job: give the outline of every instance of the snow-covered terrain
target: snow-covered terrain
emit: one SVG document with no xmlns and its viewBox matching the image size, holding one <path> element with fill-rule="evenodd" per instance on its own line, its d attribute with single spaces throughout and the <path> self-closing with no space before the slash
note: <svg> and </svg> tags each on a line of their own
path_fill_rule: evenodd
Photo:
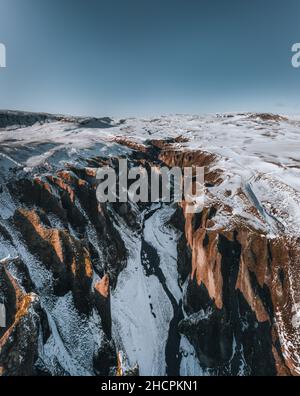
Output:
<svg viewBox="0 0 300 396">
<path fill-rule="evenodd" d="M 159 158 L 145 157 L 145 161 L 163 159 L 169 166 L 174 160 L 172 153 L 191 156 L 198 154 L 211 158 L 209 164 L 204 164 L 209 175 L 217 175 L 214 181 L 206 184 L 205 208 L 217 208 L 212 221 L 201 228 L 209 235 L 219 234 L 220 241 L 226 233 L 250 232 L 268 243 L 269 257 L 260 257 L 253 251 L 247 252 L 252 240 L 243 243 L 242 236 L 233 248 L 243 254 L 252 263 L 240 276 L 246 278 L 233 290 L 241 290 L 254 315 L 260 318 L 261 309 L 254 300 L 247 272 L 257 275 L 259 287 L 269 286 L 274 316 L 268 320 L 276 328 L 286 366 L 294 374 L 300 373 L 300 290 L 299 286 L 300 266 L 299 246 L 300 230 L 300 118 L 248 113 L 197 116 L 185 115 L 164 116 L 155 119 L 95 120 L 56 117 L 23 125 L 9 125 L 0 129 L 0 260 L 4 259 L 9 272 L 27 294 L 14 260 L 21 260 L 25 265 L 47 322 L 48 336 L 44 341 L 40 332 L 36 365 L 38 370 L 55 375 L 95 375 L 95 360 L 101 360 L 102 346 L 111 341 L 117 353 L 122 353 L 123 363 L 129 370 L 137 366 L 141 375 L 207 375 L 232 372 L 243 375 L 252 371 L 251 364 L 245 360 L 243 338 L 235 328 L 226 338 L 232 344 L 230 354 L 221 349 L 218 365 L 210 356 L 200 337 L 199 323 L 224 321 L 215 307 L 211 308 L 206 302 L 200 308 L 197 299 L 210 297 L 213 305 L 217 296 L 212 297 L 210 287 L 215 281 L 216 263 L 205 281 L 203 273 L 196 289 L 189 269 L 183 282 L 179 269 L 181 257 L 178 248 L 180 239 L 184 234 L 192 256 L 192 263 L 203 270 L 214 251 L 196 251 L 191 241 L 200 237 L 195 226 L 192 230 L 174 228 L 171 220 L 176 212 L 176 206 L 166 204 L 132 205 L 130 210 L 135 216 L 136 229 L 128 220 L 129 215 L 123 216 L 117 210 L 111 209 L 99 222 L 94 220 L 79 186 L 86 188 L 96 160 L 128 157 L 133 162 L 135 153 L 143 153 L 149 146 L 158 148 L 156 141 L 164 141 Z M 71 246 L 80 244 L 89 252 L 93 273 L 84 275 L 91 280 L 91 294 L 107 272 L 113 280 L 110 297 L 111 325 L 111 338 L 105 334 L 104 323 L 108 316 L 93 305 L 88 313 L 79 312 L 75 302 L 78 285 L 58 294 L 55 290 L 56 274 L 44 264 L 41 255 L 33 253 L 29 244 L 16 226 L 15 214 L 22 207 L 38 212 L 42 226 L 33 224 L 40 238 L 51 241 L 56 252 L 59 244 L 53 236 L 55 230 L 66 234 Z M 23 201 L 14 191 L 23 192 L 21 180 L 36 180 L 59 202 L 58 208 L 46 210 L 35 196 L 30 203 Z M 116 237 L 116 249 L 122 264 L 107 263 L 107 246 Z M 251 285 L 265 306 L 269 301 L 258 287 Z M 51 177 L 61 170 L 67 170 L 59 184 Z M 69 201 L 65 201 L 66 191 L 69 195 L 75 212 L 70 214 Z M 252 325 L 249 314 L 243 327 L 245 331 Z M 270 268 L 266 270 L 259 268 L 265 258 Z M 284 292 L 280 288 L 280 280 L 286 284 Z M 77 225 L 76 216 L 82 218 L 82 225 Z M 104 223 L 105 229 L 103 236 L 99 230 Z M 253 328 L 260 328 L 259 318 Z M 265 278 L 261 281 L 259 277 L 264 270 Z M 108 231 L 108 241 L 102 241 Z M 203 247 L 207 243 L 203 233 Z M 216 295 L 218 286 L 212 285 Z M 243 314 L 238 307 L 240 320 Z M 124 245 L 124 252 L 117 251 Z M 227 304 L 225 296 L 224 292 L 221 296 Z"/>
<path fill-rule="evenodd" d="M 134 142 L 143 144 L 147 140 L 183 137 L 186 142 L 173 145 L 174 149 L 183 150 L 202 150 L 216 155 L 220 158 L 215 163 L 215 168 L 224 171 L 224 184 L 218 187 L 218 194 L 222 194 L 227 189 L 234 193 L 242 185 L 252 188 L 255 183 L 255 195 L 265 211 L 274 203 L 280 206 L 281 216 L 279 220 L 285 227 L 285 231 L 298 232 L 300 217 L 299 209 L 300 173 L 300 143 L 299 139 L 300 117 L 291 119 L 277 116 L 273 118 L 250 114 L 235 114 L 196 116 L 167 116 L 149 120 L 139 119 L 130 119 L 112 122 L 110 127 L 102 128 L 87 128 L 74 122 L 55 121 L 43 124 L 37 123 L 32 126 L 10 130 L 0 129 L 0 154 L 1 158 L 0 171 L 4 177 L 7 169 L 20 167 L 28 171 L 37 168 L 41 165 L 50 167 L 48 169 L 60 168 L 66 163 L 76 163 L 97 155 L 110 156 L 126 155 L 127 149 L 115 143 L 116 138 L 125 138 Z M 241 210 L 237 206 L 236 211 Z"/>
</svg>

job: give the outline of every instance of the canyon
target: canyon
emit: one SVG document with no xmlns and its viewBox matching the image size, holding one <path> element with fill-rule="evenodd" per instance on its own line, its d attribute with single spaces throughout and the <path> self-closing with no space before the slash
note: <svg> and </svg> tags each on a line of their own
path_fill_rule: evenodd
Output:
<svg viewBox="0 0 300 396">
<path fill-rule="evenodd" d="M 0 328 L 0 374 L 7 376 L 22 375 L 96 375 L 201 376 L 300 375 L 300 140 L 300 119 L 270 114 L 222 114 L 199 116 L 184 115 L 164 116 L 154 119 L 132 119 L 89 118 L 7 111 L 1 111 L 0 117 L 0 299 L 6 310 L 6 326 Z M 141 165 L 150 173 L 152 167 L 205 167 L 205 197 L 203 211 L 189 214 L 187 202 L 173 203 L 121 202 L 99 203 L 97 199 L 97 169 L 108 165 L 118 171 L 119 159 L 126 159 L 130 169 Z"/>
</svg>

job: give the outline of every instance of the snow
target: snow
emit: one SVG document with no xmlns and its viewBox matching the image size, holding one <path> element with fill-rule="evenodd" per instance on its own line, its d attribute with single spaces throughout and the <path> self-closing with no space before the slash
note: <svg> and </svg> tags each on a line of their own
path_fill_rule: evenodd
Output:
<svg viewBox="0 0 300 396">
<path fill-rule="evenodd" d="M 133 367 L 137 362 L 141 375 L 165 375 L 166 371 L 165 354 L 165 348 L 168 335 L 169 324 L 173 314 L 172 306 L 163 289 L 158 279 L 152 275 L 146 278 L 141 262 L 141 240 L 132 234 L 131 230 L 128 229 L 121 219 L 118 219 L 120 226 L 119 230 L 128 250 L 129 255 L 126 268 L 119 275 L 116 289 L 112 292 L 111 301 L 111 306 L 113 326 L 113 337 L 118 347 L 126 356 L 128 360 L 129 366 Z M 150 303 L 152 304 L 153 312 L 151 308 Z"/>
<path fill-rule="evenodd" d="M 45 299 L 43 303 L 43 307 L 46 311 L 51 333 L 50 337 L 44 345 L 40 345 L 39 358 L 38 364 L 43 365 L 54 374 L 61 368 L 69 375 L 74 376 L 83 375 L 87 376 L 94 375 L 93 368 L 93 359 L 94 353 L 101 345 L 103 334 L 101 327 L 101 320 L 98 314 L 94 311 L 92 317 L 88 318 L 83 315 L 79 315 L 75 308 L 72 293 L 70 292 L 64 296 L 50 301 Z"/>
<path fill-rule="evenodd" d="M 62 297 L 56 297 L 53 292 L 53 276 L 37 258 L 29 252 L 21 237 L 11 223 L 6 211 L 0 211 L 7 219 L 2 218 L 1 225 L 10 236 L 12 242 L 5 240 L 0 234 L 0 258 L 3 259 L 9 257 L 13 258 L 18 257 L 25 263 L 40 299 L 40 303 L 47 316 L 51 332 L 50 337 L 44 345 L 40 334 L 39 345 L 39 356 L 37 364 L 42 370 L 45 366 L 53 375 L 61 374 L 68 375 L 94 375 L 93 366 L 93 360 L 94 354 L 100 347 L 103 341 L 103 334 L 100 315 L 94 310 L 89 317 L 79 314 L 74 305 L 73 296 L 71 292 Z M 57 226 L 62 226 L 58 219 L 50 216 L 51 222 Z M 13 266 L 9 266 L 9 270 L 11 274 L 17 277 Z M 94 274 L 94 283 L 98 278 Z"/>
<path fill-rule="evenodd" d="M 182 358 L 181 357 L 180 374 L 182 376 L 210 376 L 209 370 L 202 369 L 198 361 L 194 348 L 190 343 L 187 338 L 183 335 L 182 334 L 180 346 L 180 351 Z"/>
<path fill-rule="evenodd" d="M 177 244 L 178 236 L 174 228 L 167 226 L 167 222 L 171 217 L 175 210 L 169 206 L 165 206 L 158 210 L 145 222 L 144 231 L 144 240 L 154 247 L 160 258 L 160 266 L 166 279 L 166 283 L 173 296 L 175 297 L 178 303 L 182 296 L 182 292 L 179 286 L 178 282 L 177 259 Z"/>
<path fill-rule="evenodd" d="M 294 314 L 292 318 L 292 324 L 296 330 L 300 328 L 300 303 L 296 304 L 295 304 L 292 311 Z"/>
<path fill-rule="evenodd" d="M 93 368 L 93 360 L 94 352 L 101 347 L 103 335 L 101 320 L 98 314 L 94 311 L 90 317 L 79 314 L 74 305 L 73 296 L 71 292 L 62 297 L 55 297 L 53 293 L 53 280 L 52 275 L 37 258 L 30 254 L 16 230 L 6 222 L 5 227 L 12 239 L 13 247 L 8 242 L 0 240 L 0 251 L 3 258 L 9 252 L 14 257 L 18 254 L 28 268 L 32 280 L 40 297 L 40 303 L 47 315 L 48 321 L 51 330 L 51 334 L 44 346 L 40 341 L 39 350 L 39 357 L 38 364 L 41 367 L 46 366 L 53 374 L 57 374 L 62 368 L 67 375 L 94 375 Z"/>
<path fill-rule="evenodd" d="M 6 219 L 10 218 L 14 214 L 16 207 L 12 198 L 10 194 L 5 186 L 2 187 L 2 191 L 0 194 L 0 217 L 5 220 Z"/>
<path fill-rule="evenodd" d="M 216 187 L 208 187 L 206 196 L 207 204 L 218 204 L 221 208 L 214 218 L 214 228 L 232 228 L 237 221 L 254 228 L 267 238 L 275 238 L 281 235 L 293 238 L 300 237 L 300 117 L 267 121 L 250 114 L 226 114 L 222 115 L 177 115 L 163 116 L 152 120 L 132 118 L 110 128 L 89 128 L 70 122 L 56 121 L 23 128 L 0 130 L 0 174 L 1 184 L 12 178 L 12 172 L 26 171 L 30 174 L 38 173 L 41 168 L 50 172 L 69 164 L 86 165 L 86 159 L 96 156 L 111 157 L 129 154 L 132 150 L 117 143 L 119 137 L 126 138 L 134 143 L 145 144 L 147 139 L 186 138 L 186 142 L 174 144 L 174 149 L 185 151 L 203 151 L 214 154 L 216 158 L 209 170 L 221 170 L 222 183 Z M 126 245 L 128 252 L 127 266 L 119 275 L 117 285 L 111 296 L 113 337 L 119 350 L 131 368 L 137 363 L 142 375 L 166 375 L 166 359 L 165 352 L 170 322 L 173 317 L 173 307 L 159 279 L 153 274 L 147 276 L 141 261 L 142 239 L 155 250 L 168 289 L 178 304 L 184 293 L 178 283 L 176 243 L 179 236 L 167 223 L 174 210 L 170 206 L 151 207 L 153 214 L 145 221 L 142 235 L 133 232 L 121 219 L 116 217 L 115 225 Z M 1 224 L 11 237 L 11 243 L 0 236 L 0 260 L 10 257 L 20 257 L 27 267 L 49 321 L 52 333 L 44 346 L 40 341 L 40 365 L 45 364 L 53 373 L 60 370 L 72 375 L 93 375 L 92 356 L 102 342 L 101 320 L 95 311 L 89 318 L 77 314 L 71 293 L 59 298 L 53 297 L 53 282 L 52 275 L 39 260 L 30 253 L 12 224 L 11 219 L 18 205 L 3 185 L 0 192 L 0 212 Z M 289 268 L 289 279 L 292 304 L 291 320 L 292 334 L 281 311 L 275 309 L 276 324 L 286 359 L 292 360 L 296 371 L 300 373 L 300 357 L 297 350 L 300 344 L 300 300 L 297 268 Z M 206 375 L 210 373 L 199 366 L 192 346 L 183 335 L 179 346 L 182 356 L 180 373 L 184 375 Z M 104 260 L 96 231 L 76 199 L 75 204 L 87 221 L 87 236 L 102 261 Z M 52 215 L 48 218 L 53 227 L 65 228 L 59 219 Z M 201 311 L 189 318 L 196 321 L 204 319 L 210 313 Z M 239 373 L 244 374 L 247 369 L 242 359 Z M 93 284 L 100 278 L 94 273 Z M 76 237 L 76 232 L 70 227 L 71 233 Z M 226 212 L 226 207 L 232 208 L 232 212 Z M 257 214 L 253 215 L 253 208 L 257 209 Z"/>
<path fill-rule="evenodd" d="M 268 234 L 272 237 L 282 231 L 292 235 L 300 233 L 299 228 L 300 212 L 299 208 L 300 196 L 300 141 L 299 136 L 300 118 L 272 120 L 261 120 L 258 116 L 249 113 L 245 114 L 203 115 L 176 115 L 164 116 L 153 119 L 127 119 L 122 123 L 114 122 L 112 128 L 87 128 L 71 122 L 56 121 L 43 124 L 36 124 L 30 127 L 15 129 L 12 136 L 12 130 L 0 130 L 0 174 L 6 175 L 10 168 L 22 168 L 26 171 L 31 171 L 40 166 L 51 168 L 61 167 L 66 163 L 84 162 L 88 158 L 99 155 L 108 156 L 127 155 L 131 150 L 117 143 L 117 138 L 121 137 L 136 143 L 144 144 L 146 139 L 157 139 L 174 138 L 181 135 L 189 141 L 173 146 L 181 150 L 203 150 L 218 156 L 211 169 L 223 169 L 223 182 L 216 190 L 210 187 L 206 198 L 225 203 L 224 190 L 231 191 L 231 199 L 235 200 L 233 216 L 229 216 L 227 225 L 233 222 L 233 218 L 239 217 L 251 222 L 253 226 Z M 259 202 L 262 216 L 255 219 L 247 210 L 245 203 L 238 198 L 239 188 L 248 184 L 255 185 L 255 199 Z M 269 215 L 272 211 L 277 213 L 278 219 L 282 226 L 280 231 Z"/>
</svg>

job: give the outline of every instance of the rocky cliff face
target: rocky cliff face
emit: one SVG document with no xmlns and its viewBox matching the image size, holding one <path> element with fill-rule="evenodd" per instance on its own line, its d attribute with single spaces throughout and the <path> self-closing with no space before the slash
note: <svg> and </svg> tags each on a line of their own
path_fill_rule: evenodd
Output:
<svg viewBox="0 0 300 396">
<path fill-rule="evenodd" d="M 0 116 L 0 291 L 0 300 L 6 308 L 6 327 L 0 328 L 0 374 L 8 375 L 299 375 L 300 369 L 299 223 L 300 184 L 297 179 L 299 172 L 299 122 L 278 116 L 249 114 L 208 117 L 177 117 L 152 120 L 128 120 L 117 122 L 107 119 L 46 118 L 41 121 L 39 115 L 14 114 L 15 119 L 3 112 Z M 191 214 L 187 212 L 187 203 L 121 203 L 99 204 L 96 197 L 96 169 L 108 164 L 117 170 L 119 158 L 127 158 L 129 167 L 142 165 L 150 172 L 150 166 L 198 166 L 205 167 L 205 200 L 202 212 Z"/>
</svg>

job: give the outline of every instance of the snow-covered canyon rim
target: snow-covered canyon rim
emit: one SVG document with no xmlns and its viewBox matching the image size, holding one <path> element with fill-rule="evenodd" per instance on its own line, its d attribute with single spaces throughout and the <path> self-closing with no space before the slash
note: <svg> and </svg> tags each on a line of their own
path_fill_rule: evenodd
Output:
<svg viewBox="0 0 300 396">
<path fill-rule="evenodd" d="M 300 118 L 267 114 L 176 115 L 145 119 L 84 118 L 55 115 L 0 111 L 0 299 L 6 307 L 7 327 L 0 329 L 0 374 L 101 375 L 129 374 L 154 375 L 298 375 L 300 371 L 299 283 L 300 265 L 299 243 L 300 237 Z M 163 204 L 98 204 L 95 192 L 95 169 L 108 163 L 115 168 L 118 159 L 126 157 L 131 165 L 205 166 L 205 206 L 201 214 L 187 214 L 184 201 L 181 205 Z"/>
<path fill-rule="evenodd" d="M 172 145 L 173 150 L 192 152 L 201 150 L 216 156 L 214 167 L 223 171 L 224 182 L 220 189 L 236 190 L 244 183 L 250 192 L 251 182 L 255 180 L 255 194 L 261 195 L 267 206 L 274 201 L 280 200 L 282 204 L 288 205 L 288 221 L 283 220 L 286 231 L 297 232 L 299 223 L 298 196 L 300 188 L 300 141 L 299 137 L 300 117 L 291 117 L 268 114 L 247 113 L 243 114 L 222 114 L 197 116 L 185 115 L 164 116 L 153 119 L 131 119 L 115 120 L 108 118 L 83 118 L 43 114 L 12 112 L 3 111 L 0 115 L 0 172 L 5 175 L 5 170 L 13 168 L 21 168 L 28 172 L 45 165 L 52 169 L 60 169 L 66 163 L 75 163 L 96 155 L 120 156 L 122 150 L 130 150 L 146 144 L 149 140 L 161 139 L 167 141 L 171 139 L 180 141 Z M 117 143 L 130 143 L 126 149 Z M 242 209 L 237 206 L 234 210 L 238 212 Z M 269 218 L 271 224 L 273 219 Z"/>
</svg>

